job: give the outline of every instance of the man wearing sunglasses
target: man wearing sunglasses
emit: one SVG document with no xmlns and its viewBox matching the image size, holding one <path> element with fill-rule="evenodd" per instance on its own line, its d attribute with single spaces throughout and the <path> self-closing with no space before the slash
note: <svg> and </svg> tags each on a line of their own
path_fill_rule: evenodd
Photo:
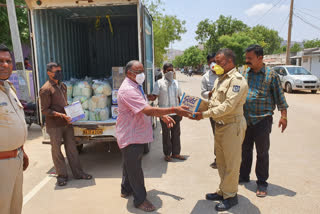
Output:
<svg viewBox="0 0 320 214">
<path fill-rule="evenodd" d="M 191 116 L 192 114 L 187 110 L 188 108 L 183 106 L 164 108 L 151 107 L 148 103 L 147 97 L 143 90 L 143 84 L 145 79 L 144 68 L 141 62 L 134 60 L 128 63 L 125 70 L 126 76 L 118 92 L 118 111 L 119 111 L 116 128 L 117 141 L 122 153 L 123 163 L 123 174 L 121 188 L 121 197 L 125 198 L 133 194 L 135 207 L 147 212 L 153 211 L 156 209 L 146 198 L 146 191 L 144 183 L 144 177 L 142 167 L 142 158 L 145 144 L 153 141 L 153 136 L 152 125 L 150 116 L 162 117 L 162 121 L 170 128 L 176 123 L 171 117 L 166 115 L 172 114 L 176 114 L 180 116 Z"/>
<path fill-rule="evenodd" d="M 66 84 L 62 83 L 63 75 L 60 65 L 54 62 L 47 63 L 47 73 L 49 80 L 44 84 L 40 90 L 41 108 L 41 113 L 45 116 L 47 133 L 49 134 L 52 148 L 52 156 L 57 176 L 57 185 L 64 186 L 67 184 L 68 178 L 67 169 L 64 157 L 61 151 L 62 137 L 63 140 L 67 158 L 70 165 L 73 176 L 77 179 L 85 179 L 87 180 L 92 179 L 92 176 L 83 172 L 80 162 L 79 157 L 74 138 L 74 133 L 72 125 L 70 124 L 71 118 L 67 116 L 63 108 L 68 105 L 67 100 L 67 89 Z"/>
</svg>

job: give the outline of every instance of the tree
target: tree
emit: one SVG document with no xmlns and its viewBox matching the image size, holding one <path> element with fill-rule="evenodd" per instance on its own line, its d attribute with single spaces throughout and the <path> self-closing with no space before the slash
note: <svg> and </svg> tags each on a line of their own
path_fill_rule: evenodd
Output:
<svg viewBox="0 0 320 214">
<path fill-rule="evenodd" d="M 277 50 L 279 49 L 282 39 L 278 34 L 278 31 L 273 30 L 261 25 L 257 25 L 250 30 L 248 34 L 251 38 L 257 41 L 257 45 L 258 44 L 262 47 L 263 47 L 265 55 L 266 54 L 272 54 Z"/>
<path fill-rule="evenodd" d="M 176 56 L 174 60 L 173 59 L 172 63 L 174 67 L 178 67 L 181 68 L 185 66 L 184 62 L 183 61 L 183 55 L 179 55 L 181 56 Z"/>
<path fill-rule="evenodd" d="M 320 47 L 320 39 L 316 39 L 312 40 L 307 40 L 303 41 L 304 47 L 305 48 L 311 48 Z"/>
<path fill-rule="evenodd" d="M 236 65 L 241 65 L 245 63 L 245 56 L 244 58 L 245 53 L 245 49 L 249 46 L 257 43 L 257 41 L 253 39 L 245 33 L 243 32 L 238 32 L 240 33 L 235 33 L 231 35 L 225 35 L 220 37 L 218 41 L 222 49 L 223 48 L 228 48 L 232 50 L 233 50 L 236 55 Z"/>
<path fill-rule="evenodd" d="M 294 52 L 294 53 L 298 52 L 302 50 L 301 46 L 297 43 L 296 43 L 290 48 L 290 52 Z"/>
<path fill-rule="evenodd" d="M 144 1 L 144 2 L 153 18 L 154 19 L 153 24 L 154 37 L 155 59 L 155 66 L 161 67 L 162 63 L 163 63 L 166 52 L 166 48 L 168 48 L 171 42 L 178 41 L 176 40 L 181 40 L 181 34 L 186 33 L 185 23 L 187 22 L 178 19 L 176 16 L 170 15 L 163 15 L 164 9 L 161 7 L 163 4 L 161 0 L 148 0 Z"/>
<path fill-rule="evenodd" d="M 206 51 L 209 52 L 216 52 L 220 47 L 220 45 L 218 41 L 221 36 L 227 35 L 231 35 L 238 32 L 245 32 L 249 30 L 249 27 L 241 21 L 236 19 L 234 19 L 230 16 L 226 17 L 222 15 L 220 15 L 219 19 L 214 22 L 213 22 L 208 19 L 206 19 L 200 22 L 197 27 L 196 34 L 197 34 L 196 38 L 200 43 L 205 44 Z"/>
<path fill-rule="evenodd" d="M 26 4 L 24 0 L 15 0 L 15 5 L 20 6 L 25 6 L 24 8 L 18 7 L 16 7 L 17 20 L 18 22 L 19 30 L 20 34 L 21 42 L 25 44 L 29 42 L 29 33 L 28 16 L 28 12 L 26 6 Z M 12 46 L 11 37 L 9 23 L 7 11 L 7 7 L 0 7 L 0 24 L 1 28 L 0 33 L 0 42 L 6 44 L 12 50 Z M 6 0 L 0 0 L 0 4 L 6 4 Z"/>
<path fill-rule="evenodd" d="M 196 67 L 204 63 L 206 60 L 204 52 L 201 50 L 196 46 L 192 46 L 184 51 L 184 53 L 182 57 L 182 62 L 183 62 L 185 66 L 189 66 Z"/>
<path fill-rule="evenodd" d="M 286 45 L 284 45 L 282 46 L 275 51 L 274 54 L 277 54 L 286 53 Z"/>
</svg>

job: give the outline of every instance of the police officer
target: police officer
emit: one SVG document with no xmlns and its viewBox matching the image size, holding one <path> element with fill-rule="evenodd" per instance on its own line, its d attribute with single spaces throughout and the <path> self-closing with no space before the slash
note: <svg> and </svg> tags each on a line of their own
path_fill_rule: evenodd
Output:
<svg viewBox="0 0 320 214">
<path fill-rule="evenodd" d="M 12 59 L 8 48 L 4 45 L 0 45 L 0 137 L 1 135 L 0 147 L 0 214 L 21 214 L 23 196 L 22 194 L 23 174 L 23 170 L 27 169 L 29 162 L 28 156 L 23 152 L 23 145 L 27 137 L 27 128 L 25 120 L 23 108 L 16 95 L 14 87 L 8 80 L 12 73 L 13 64 L 12 63 Z"/>
<path fill-rule="evenodd" d="M 222 201 L 216 205 L 216 211 L 223 211 L 227 210 L 238 203 L 237 193 L 238 189 L 239 172 L 241 160 L 241 146 L 246 130 L 246 121 L 243 112 L 243 106 L 245 103 L 248 90 L 248 86 L 244 77 L 239 73 L 235 67 L 235 56 L 232 50 L 228 49 L 222 49 L 217 52 L 215 59 L 218 66 L 215 66 L 216 73 L 222 73 L 215 82 L 210 101 L 208 110 L 204 112 L 200 112 L 196 113 L 195 119 L 199 120 L 210 117 L 216 121 L 215 134 L 215 142 L 216 160 L 219 174 L 221 181 L 218 189 L 216 193 L 210 193 L 206 195 L 206 200 L 217 200 Z"/>
</svg>

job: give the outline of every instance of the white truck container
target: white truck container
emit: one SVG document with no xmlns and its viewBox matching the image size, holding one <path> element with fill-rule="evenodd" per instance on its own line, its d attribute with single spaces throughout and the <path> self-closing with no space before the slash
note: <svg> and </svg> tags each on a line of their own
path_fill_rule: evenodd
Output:
<svg viewBox="0 0 320 214">
<path fill-rule="evenodd" d="M 46 64 L 52 61 L 59 62 L 62 66 L 65 81 L 71 78 L 83 78 L 87 76 L 94 78 L 107 78 L 111 76 L 112 67 L 124 67 L 128 61 L 135 59 L 140 60 L 144 64 L 146 75 L 144 90 L 148 93 L 152 92 L 154 79 L 154 57 L 152 19 L 147 10 L 140 0 L 89 0 L 85 1 L 57 0 L 26 0 L 29 11 L 29 15 L 30 31 L 33 55 L 33 62 L 34 68 L 33 75 L 38 116 L 38 122 L 42 126 L 45 134 L 45 122 L 40 110 L 39 90 L 43 84 L 47 81 Z M 111 119 L 106 121 L 89 121 L 77 122 L 73 125 L 78 146 L 81 149 L 84 143 L 114 141 L 116 140 L 115 129 L 116 120 Z"/>
</svg>

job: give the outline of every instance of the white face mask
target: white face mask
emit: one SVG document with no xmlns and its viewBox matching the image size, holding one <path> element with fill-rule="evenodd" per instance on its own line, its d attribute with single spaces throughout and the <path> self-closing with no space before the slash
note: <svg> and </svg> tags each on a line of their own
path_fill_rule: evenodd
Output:
<svg viewBox="0 0 320 214">
<path fill-rule="evenodd" d="M 142 85 L 144 83 L 145 79 L 145 74 L 143 73 L 139 73 L 141 74 L 137 74 L 135 78 L 137 83 L 140 85 Z"/>
<path fill-rule="evenodd" d="M 170 81 L 172 81 L 174 76 L 174 73 L 171 71 L 168 72 L 164 74 L 166 79 Z"/>
</svg>

